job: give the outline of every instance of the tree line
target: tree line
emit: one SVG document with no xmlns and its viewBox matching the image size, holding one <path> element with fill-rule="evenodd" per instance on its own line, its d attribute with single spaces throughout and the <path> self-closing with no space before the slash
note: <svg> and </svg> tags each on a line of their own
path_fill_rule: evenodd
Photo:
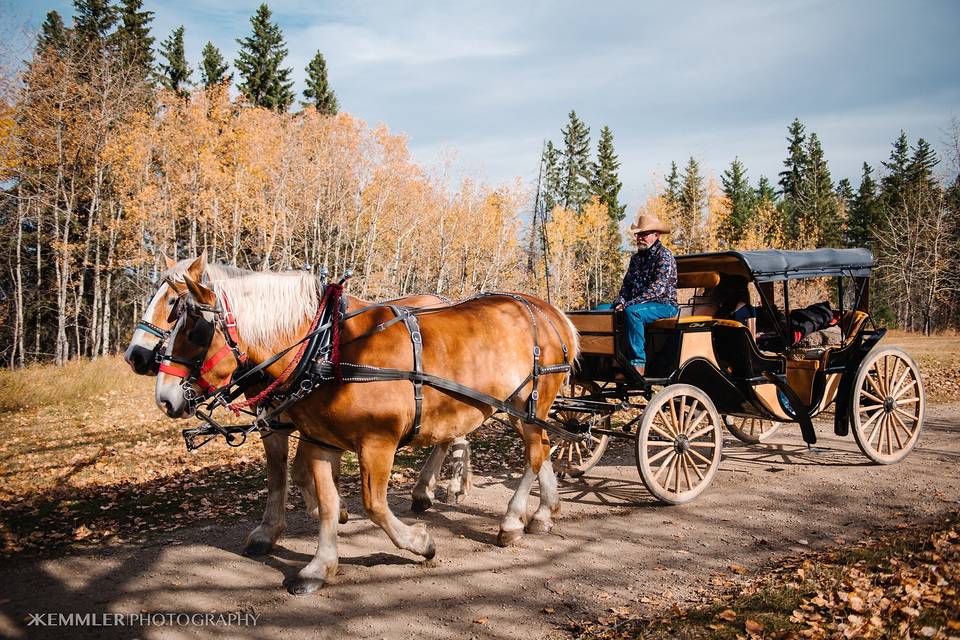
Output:
<svg viewBox="0 0 960 640">
<path fill-rule="evenodd" d="M 320 54 L 311 61 L 303 109 L 296 112 L 282 32 L 265 4 L 256 11 L 233 66 L 237 77 L 212 42 L 204 47 L 198 84 L 184 54 L 181 26 L 155 48 L 142 0 L 75 0 L 75 16 L 69 29 L 54 11 L 47 15 L 31 58 L 16 78 L 0 78 L 0 266 L 0 359 L 9 366 L 111 354 L 124 347 L 163 266 L 162 252 L 177 259 L 205 252 L 209 259 L 251 269 L 356 270 L 351 292 L 372 300 L 430 290 L 457 298 L 484 289 L 510 288 L 548 295 L 561 308 L 580 308 L 609 300 L 616 293 L 628 253 L 622 232 L 626 219 L 612 130 L 603 126 L 594 149 L 588 125 L 572 110 L 558 144 L 544 143 L 535 217 L 527 218 L 534 195 L 519 182 L 495 187 L 464 179 L 454 184 L 443 170 L 430 172 L 411 160 L 404 137 L 340 112 Z M 776 184 L 762 176 L 752 184 L 746 167 L 736 157 L 716 180 L 691 157 L 681 170 L 676 163 L 639 209 L 669 219 L 676 231 L 665 239 L 680 253 L 726 249 L 868 246 L 879 260 L 873 307 L 890 322 L 909 329 L 930 331 L 956 325 L 960 187 L 960 126 L 952 126 L 952 142 L 941 159 L 922 138 L 912 144 L 904 133 L 895 140 L 889 158 L 876 169 L 865 163 L 857 189 L 847 180 L 833 181 L 820 138 L 796 119 L 788 128 L 787 157 Z"/>
</svg>

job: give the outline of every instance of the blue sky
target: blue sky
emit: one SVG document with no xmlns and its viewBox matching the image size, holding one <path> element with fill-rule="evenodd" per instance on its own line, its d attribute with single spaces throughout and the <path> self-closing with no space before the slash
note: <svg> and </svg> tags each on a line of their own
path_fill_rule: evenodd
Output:
<svg viewBox="0 0 960 640">
<path fill-rule="evenodd" d="M 414 156 L 430 167 L 453 154 L 459 171 L 496 183 L 519 178 L 535 181 L 541 145 L 548 138 L 557 142 L 571 108 L 590 125 L 594 146 L 603 125 L 611 126 L 621 163 L 622 195 L 631 217 L 651 187 L 654 175 L 663 175 L 672 159 L 682 166 L 691 155 L 716 176 L 738 155 L 754 184 L 761 173 L 775 180 L 785 154 L 786 125 L 796 116 L 820 136 L 835 180 L 848 176 L 857 187 L 862 161 L 878 166 L 902 128 L 912 141 L 922 136 L 941 149 L 951 118 L 960 116 L 960 1 L 858 2 L 803 0 L 788 2 L 298 2 L 287 0 L 268 2 L 286 36 L 297 90 L 303 90 L 304 67 L 317 49 L 324 53 L 341 108 L 373 124 L 383 122 L 393 131 L 407 133 Z M 156 13 L 153 27 L 158 43 L 176 26 L 184 24 L 188 56 L 195 69 L 204 43 L 209 39 L 232 61 L 258 2 L 214 0 L 145 0 L 145 6 Z M 7 1 L 0 4 L 4 32 L 26 21 L 38 26 L 50 8 L 71 16 L 71 3 L 60 0 Z"/>
</svg>

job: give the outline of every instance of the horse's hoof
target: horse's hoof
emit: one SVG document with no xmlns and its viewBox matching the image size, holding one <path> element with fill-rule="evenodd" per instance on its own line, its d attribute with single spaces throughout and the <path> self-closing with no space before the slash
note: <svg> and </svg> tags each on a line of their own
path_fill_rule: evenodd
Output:
<svg viewBox="0 0 960 640">
<path fill-rule="evenodd" d="M 424 559 L 428 561 L 432 560 L 435 556 L 436 552 L 436 546 L 432 538 L 429 542 L 428 548 L 426 550 L 423 554 Z"/>
<path fill-rule="evenodd" d="M 242 552 L 244 556 L 251 557 L 261 556 L 270 552 L 273 546 L 271 542 L 264 540 L 250 540 L 245 546 Z"/>
<path fill-rule="evenodd" d="M 454 493 L 453 498 L 454 504 L 461 504 L 466 496 L 465 492 Z"/>
<path fill-rule="evenodd" d="M 506 547 L 516 543 L 523 537 L 524 533 L 523 529 L 518 529 L 514 530 L 502 530 L 499 532 L 497 542 L 499 546 Z"/>
<path fill-rule="evenodd" d="M 286 586 L 289 593 L 297 596 L 308 595 L 321 589 L 324 585 L 324 580 L 316 578 L 304 578 L 299 576 L 290 580 Z"/>
<path fill-rule="evenodd" d="M 432 506 L 432 501 L 428 498 L 418 497 L 414 497 L 412 500 L 411 511 L 416 514 L 421 514 L 423 513 Z"/>
<path fill-rule="evenodd" d="M 532 519 L 529 523 L 526 528 L 527 533 L 536 535 L 541 534 L 547 534 L 552 530 L 553 526 L 552 522 L 536 519 Z"/>
<path fill-rule="evenodd" d="M 339 514 L 339 524 L 345 524 L 348 520 L 349 516 L 347 511 L 345 508 L 341 508 Z"/>
</svg>

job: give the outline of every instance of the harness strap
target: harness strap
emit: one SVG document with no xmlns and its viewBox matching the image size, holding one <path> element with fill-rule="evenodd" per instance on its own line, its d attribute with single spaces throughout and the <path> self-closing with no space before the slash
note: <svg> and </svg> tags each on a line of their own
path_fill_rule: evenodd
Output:
<svg viewBox="0 0 960 640">
<path fill-rule="evenodd" d="M 423 374 L 422 355 L 422 335 L 420 331 L 419 323 L 415 315 L 411 314 L 408 309 L 403 309 L 390 305 L 398 319 L 402 320 L 411 338 L 413 354 L 413 372 L 417 374 Z M 400 442 L 403 447 L 419 435 L 422 417 L 423 391 L 423 382 L 418 378 L 411 379 L 414 389 L 415 411 L 414 423 L 411 432 Z"/>
</svg>

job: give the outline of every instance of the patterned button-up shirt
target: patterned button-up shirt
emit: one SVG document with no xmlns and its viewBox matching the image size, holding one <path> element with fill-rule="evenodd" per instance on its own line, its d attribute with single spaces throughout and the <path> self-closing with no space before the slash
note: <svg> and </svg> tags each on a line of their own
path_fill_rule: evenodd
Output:
<svg viewBox="0 0 960 640">
<path fill-rule="evenodd" d="M 633 255 L 623 281 L 616 303 L 622 303 L 624 307 L 643 302 L 655 302 L 677 306 L 677 271 L 676 262 L 672 252 L 659 241 L 646 251 L 639 251 Z"/>
</svg>

